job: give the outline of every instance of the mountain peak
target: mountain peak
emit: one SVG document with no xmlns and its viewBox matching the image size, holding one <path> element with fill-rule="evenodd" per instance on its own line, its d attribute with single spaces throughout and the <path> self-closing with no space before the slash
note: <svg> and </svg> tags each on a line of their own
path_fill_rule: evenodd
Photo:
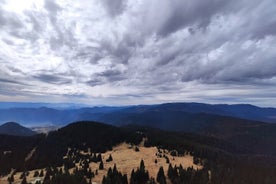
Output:
<svg viewBox="0 0 276 184">
<path fill-rule="evenodd" d="M 23 126 L 15 122 L 9 122 L 2 124 L 0 127 L 0 134 L 12 135 L 19 136 L 31 136 L 36 134 L 35 132 L 30 129 Z"/>
<path fill-rule="evenodd" d="M 18 123 L 14 122 L 7 122 L 3 124 L 2 123 L 1 127 L 4 126 L 22 126 Z"/>
</svg>

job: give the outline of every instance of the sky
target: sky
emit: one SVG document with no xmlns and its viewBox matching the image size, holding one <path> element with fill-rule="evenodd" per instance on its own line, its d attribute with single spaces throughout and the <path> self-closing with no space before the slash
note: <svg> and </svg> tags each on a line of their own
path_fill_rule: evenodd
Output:
<svg viewBox="0 0 276 184">
<path fill-rule="evenodd" d="M 276 107 L 276 0 L 134 0 L 25 0 L 0 0 L 0 101 L 27 102 L 62 102 L 110 105 L 150 104 L 172 102 L 237 103 L 250 103 L 255 105 Z"/>
</svg>

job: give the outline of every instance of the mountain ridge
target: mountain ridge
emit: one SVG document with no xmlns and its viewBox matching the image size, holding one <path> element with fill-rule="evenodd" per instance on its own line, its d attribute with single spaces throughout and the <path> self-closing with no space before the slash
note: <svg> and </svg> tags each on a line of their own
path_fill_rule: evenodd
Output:
<svg viewBox="0 0 276 184">
<path fill-rule="evenodd" d="M 23 126 L 15 122 L 8 122 L 6 123 L 5 123 L 1 125 L 0 126 L 0 134 L 8 135 L 19 136 L 32 136 L 36 134 L 35 132 L 30 129 Z"/>
<path fill-rule="evenodd" d="M 248 104 L 237 104 L 233 105 L 217 104 L 191 103 L 170 103 L 150 105 L 125 106 L 119 107 L 106 106 L 74 108 L 75 109 L 69 108 L 63 109 L 46 107 L 28 108 L 16 107 L 4 109 L 0 109 L 0 121 L 5 122 L 12 121 L 19 122 L 25 125 L 38 125 L 42 124 L 55 125 L 65 125 L 72 122 L 86 120 L 102 121 L 108 123 L 113 124 L 114 120 L 110 121 L 110 117 L 113 113 L 124 119 L 131 114 L 140 115 L 144 113 L 157 112 L 164 112 L 168 115 L 171 113 L 182 112 L 184 117 L 187 114 L 199 114 L 203 113 L 208 114 L 211 116 L 215 115 L 231 117 L 242 119 L 272 123 L 276 123 L 276 108 L 264 108 L 255 106 Z"/>
</svg>

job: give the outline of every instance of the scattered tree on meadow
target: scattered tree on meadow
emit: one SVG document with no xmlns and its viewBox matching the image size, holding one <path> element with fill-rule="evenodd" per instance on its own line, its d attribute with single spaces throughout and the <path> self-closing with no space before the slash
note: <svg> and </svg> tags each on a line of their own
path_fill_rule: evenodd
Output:
<svg viewBox="0 0 276 184">
<path fill-rule="evenodd" d="M 136 152 L 139 152 L 140 150 L 138 146 L 136 146 L 135 149 Z"/>
<path fill-rule="evenodd" d="M 114 160 L 113 159 L 111 155 L 112 154 L 110 154 L 107 160 L 106 161 L 106 162 L 110 162 Z"/>
<path fill-rule="evenodd" d="M 99 165 L 99 170 L 103 170 L 104 168 L 103 161 L 101 161 Z"/>
<path fill-rule="evenodd" d="M 14 182 L 14 175 L 13 174 L 9 177 L 7 178 L 9 179 L 7 179 L 9 183 L 10 184 Z"/>
<path fill-rule="evenodd" d="M 26 176 L 24 176 L 22 180 L 21 184 L 28 184 L 27 181 Z"/>
<path fill-rule="evenodd" d="M 39 172 L 36 170 L 34 173 L 33 177 L 38 177 L 39 176 Z"/>
<path fill-rule="evenodd" d="M 41 170 L 39 176 L 39 177 L 43 177 L 44 176 L 44 172 L 45 171 Z"/>
</svg>

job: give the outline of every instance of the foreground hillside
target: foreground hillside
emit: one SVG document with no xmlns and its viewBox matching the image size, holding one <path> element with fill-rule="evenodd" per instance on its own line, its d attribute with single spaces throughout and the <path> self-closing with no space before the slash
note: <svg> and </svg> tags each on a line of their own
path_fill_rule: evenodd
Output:
<svg viewBox="0 0 276 184">
<path fill-rule="evenodd" d="M 70 181 L 71 184 L 85 183 L 91 181 L 107 183 L 115 183 L 115 180 L 124 183 L 132 183 L 136 181 L 153 183 L 157 181 L 164 181 L 175 184 L 184 183 L 275 183 L 276 179 L 276 166 L 275 155 L 268 149 L 261 152 L 254 152 L 243 145 L 265 141 L 263 134 L 257 134 L 250 133 L 249 136 L 244 135 L 239 137 L 242 144 L 230 140 L 220 136 L 193 134 L 195 133 L 168 132 L 156 129 L 133 126 L 121 127 L 117 127 L 94 122 L 77 122 L 45 135 L 37 135 L 30 137 L 1 136 L 0 143 L 0 173 L 2 176 L 2 181 L 11 178 L 18 181 L 30 180 L 34 173 L 39 170 L 38 179 L 47 183 L 55 184 Z M 267 129 L 266 134 L 275 135 L 274 129 Z M 226 137 L 231 137 L 228 131 Z M 33 171 L 28 176 L 28 171 Z M 17 179 L 20 174 L 22 179 Z M 43 169 L 43 174 L 39 175 Z M 258 145 L 253 149 L 257 149 Z"/>
<path fill-rule="evenodd" d="M 172 167 L 182 165 L 184 169 L 191 168 L 197 169 L 201 169 L 202 167 L 199 163 L 195 164 L 192 156 L 188 154 L 180 156 L 173 156 L 166 150 L 159 149 L 156 147 L 145 147 L 142 145 L 134 146 L 126 143 L 122 143 L 111 150 L 101 154 L 102 159 L 103 163 L 103 169 L 99 169 L 100 162 L 90 162 L 89 167 L 93 172 L 97 171 L 97 175 L 95 172 L 92 180 L 95 183 L 102 183 L 103 177 L 107 175 L 109 168 L 113 168 L 115 164 L 117 168 L 123 175 L 131 176 L 132 170 L 136 170 L 140 166 L 140 162 L 143 160 L 146 169 L 148 170 L 150 179 L 154 177 L 155 181 L 160 167 L 164 167 L 164 172 L 167 173 L 170 163 Z M 41 168 L 37 170 L 31 170 L 26 178 L 27 182 L 32 182 L 41 180 L 42 182 L 43 177 L 39 176 L 35 176 L 35 172 L 41 172 Z M 24 172 L 15 172 L 14 175 L 14 183 L 20 183 L 22 179 L 21 177 Z M 82 169 L 82 165 L 76 163 L 76 167 L 69 169 L 69 173 L 74 173 L 76 168 Z M 8 175 L 0 179 L 0 184 L 8 184 Z M 80 151 L 80 157 L 85 157 L 92 154 L 90 151 L 86 152 Z M 106 161 L 110 156 L 112 157 L 112 161 Z M 42 170 L 46 173 L 46 167 Z M 67 158 L 71 156 L 67 155 L 64 157 Z M 59 167 L 59 169 L 64 169 L 64 167 Z M 169 178 L 166 182 L 170 183 Z"/>
</svg>

